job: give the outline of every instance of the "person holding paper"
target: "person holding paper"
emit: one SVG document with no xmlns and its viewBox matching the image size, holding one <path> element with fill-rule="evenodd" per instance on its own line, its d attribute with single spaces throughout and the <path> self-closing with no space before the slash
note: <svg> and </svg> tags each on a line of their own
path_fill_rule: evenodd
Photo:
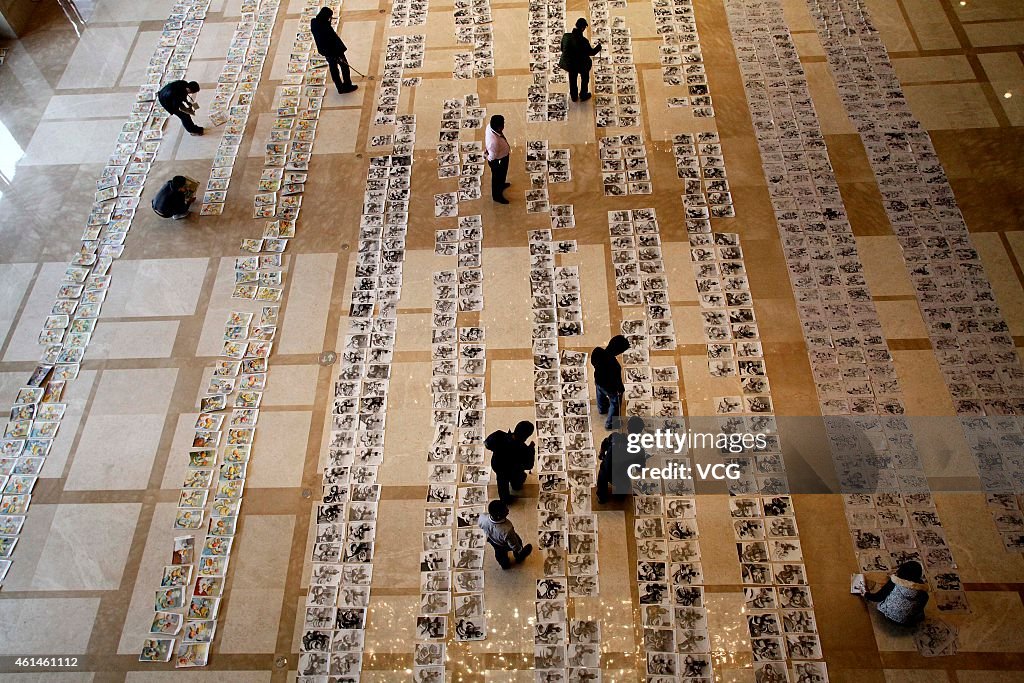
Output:
<svg viewBox="0 0 1024 683">
<path fill-rule="evenodd" d="M 189 212 L 189 208 L 195 199 L 194 192 L 190 192 L 187 178 L 179 175 L 174 177 L 162 186 L 152 201 L 151 205 L 155 213 L 162 218 L 168 218 L 179 220 L 186 218 Z"/>
<path fill-rule="evenodd" d="M 509 167 L 510 153 L 510 146 L 504 134 L 505 118 L 501 115 L 493 115 L 490 119 L 489 125 L 485 133 L 485 157 L 491 170 L 491 177 L 492 201 L 502 204 L 509 204 L 509 200 L 504 197 L 503 192 L 510 184 L 506 180 Z"/>
<path fill-rule="evenodd" d="M 315 42 L 317 50 L 327 61 L 332 79 L 340 95 L 355 91 L 359 87 L 351 82 L 350 68 L 345 55 L 347 48 L 330 23 L 334 12 L 329 8 L 323 7 L 310 23 L 311 32 Z"/>
<path fill-rule="evenodd" d="M 590 72 L 592 68 L 592 57 L 602 50 L 601 42 L 592 47 L 588 39 L 583 33 L 589 25 L 585 18 L 581 17 L 575 22 L 575 28 L 570 32 L 564 33 L 560 43 L 561 55 L 559 62 L 559 67 L 568 72 L 569 79 L 570 97 L 571 101 L 588 101 L 591 97 L 589 86 Z"/>
<path fill-rule="evenodd" d="M 928 586 L 924 581 L 922 565 L 915 561 L 909 561 L 900 565 L 895 574 L 889 577 L 888 581 L 876 591 L 863 593 L 866 600 L 877 603 L 877 610 L 891 622 L 906 626 L 913 625 L 924 619 L 924 610 L 929 598 Z"/>
<path fill-rule="evenodd" d="M 197 104 L 191 99 L 191 95 L 199 92 L 200 88 L 199 84 L 194 81 L 187 82 L 183 80 L 177 80 L 168 83 L 158 92 L 158 99 L 161 105 L 170 113 L 180 119 L 186 131 L 195 136 L 200 136 L 204 134 L 204 128 L 194 124 L 192 117 L 198 108 Z"/>
</svg>

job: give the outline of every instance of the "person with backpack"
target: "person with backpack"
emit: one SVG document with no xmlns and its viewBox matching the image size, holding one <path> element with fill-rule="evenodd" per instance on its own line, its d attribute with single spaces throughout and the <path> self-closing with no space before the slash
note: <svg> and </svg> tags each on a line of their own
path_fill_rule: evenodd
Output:
<svg viewBox="0 0 1024 683">
<path fill-rule="evenodd" d="M 484 444 L 487 449 L 491 451 L 491 467 L 496 476 L 499 499 L 507 505 L 515 501 L 515 494 L 520 494 L 528 473 L 534 467 L 536 446 L 534 442 L 525 443 L 534 432 L 534 425 L 528 421 L 520 421 L 512 431 L 495 431 L 486 438 Z"/>
<path fill-rule="evenodd" d="M 625 390 L 622 378 L 622 368 L 617 357 L 630 348 L 630 344 L 627 338 L 621 335 L 613 336 L 606 347 L 596 347 L 591 353 L 590 361 L 594 369 L 594 377 L 596 389 L 598 412 L 603 415 L 607 413 L 605 428 L 612 429 L 614 420 L 620 412 L 622 396 Z"/>
<path fill-rule="evenodd" d="M 558 66 L 568 72 L 569 79 L 570 97 L 572 101 L 587 101 L 592 97 L 589 88 L 590 71 L 592 67 L 592 57 L 602 50 L 601 42 L 592 47 L 588 39 L 583 32 L 589 26 L 586 18 L 580 17 L 575 24 L 575 28 L 570 32 L 564 33 L 560 43 L 561 55 Z"/>
<path fill-rule="evenodd" d="M 628 434 L 641 434 L 647 425 L 640 416 L 632 416 L 627 423 L 627 434 L 617 431 L 603 439 L 598 456 L 599 462 L 597 485 L 597 498 L 599 503 L 607 503 L 609 499 L 609 485 L 615 495 L 626 495 L 632 490 L 627 471 L 632 464 L 643 466 L 650 457 L 643 448 L 638 445 L 639 451 L 635 453 L 628 453 Z"/>
</svg>

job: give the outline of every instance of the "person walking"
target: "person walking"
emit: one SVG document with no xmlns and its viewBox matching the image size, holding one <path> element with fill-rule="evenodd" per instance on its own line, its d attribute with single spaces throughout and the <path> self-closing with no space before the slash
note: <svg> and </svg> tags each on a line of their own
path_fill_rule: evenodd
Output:
<svg viewBox="0 0 1024 683">
<path fill-rule="evenodd" d="M 522 563 L 531 553 L 533 549 L 532 544 L 524 544 L 508 517 L 509 509 L 507 505 L 499 500 L 494 500 L 489 503 L 487 514 L 481 515 L 478 520 L 478 526 L 485 532 L 488 542 L 494 550 L 496 560 L 502 569 L 509 569 L 515 564 Z M 508 553 L 512 552 L 514 561 L 510 561 Z"/>
<path fill-rule="evenodd" d="M 162 218 L 170 218 L 176 220 L 187 218 L 191 204 L 195 201 L 195 195 L 188 192 L 188 181 L 185 176 L 175 176 L 164 184 L 153 199 L 151 205 L 155 213 Z"/>
<path fill-rule="evenodd" d="M 503 115 L 492 115 L 485 136 L 485 157 L 491 170 L 492 201 L 503 204 L 509 204 L 509 201 L 503 195 L 504 190 L 511 185 L 506 180 L 509 166 L 510 146 L 503 132 L 505 121 Z"/>
<path fill-rule="evenodd" d="M 347 48 L 330 23 L 334 12 L 329 8 L 323 7 L 310 23 L 311 32 L 315 42 L 317 50 L 327 61 L 331 76 L 339 94 L 346 94 L 354 91 L 359 87 L 351 82 L 350 68 L 345 55 Z"/>
<path fill-rule="evenodd" d="M 570 32 L 564 33 L 560 43 L 561 51 L 559 66 L 568 72 L 569 79 L 570 99 L 574 101 L 587 101 L 592 97 L 589 88 L 590 72 L 592 68 L 592 57 L 602 51 L 602 45 L 599 41 L 595 46 L 591 45 L 584 33 L 588 26 L 586 18 L 580 17 L 575 24 L 575 28 Z"/>
<path fill-rule="evenodd" d="M 192 118 L 198 107 L 190 99 L 190 95 L 200 92 L 200 85 L 194 81 L 175 80 L 168 83 L 158 92 L 158 100 L 163 108 L 180 119 L 185 130 L 195 136 L 203 136 L 204 128 L 195 124 Z"/>
<path fill-rule="evenodd" d="M 622 396 L 625 390 L 622 378 L 622 369 L 617 357 L 630 348 L 629 340 L 620 334 L 612 337 L 606 347 L 596 347 L 591 353 L 591 363 L 594 368 L 594 375 L 599 413 L 603 415 L 607 412 L 605 428 L 612 429 L 614 419 L 619 415 Z"/>
<path fill-rule="evenodd" d="M 513 490 L 517 495 L 527 479 L 527 471 L 534 467 L 536 445 L 532 442 L 526 444 L 527 440 L 534 432 L 534 425 L 528 421 L 520 421 L 511 432 L 499 430 L 492 433 L 484 440 L 484 446 L 492 452 L 491 467 L 496 476 L 499 500 L 508 505 L 515 501 Z"/>
</svg>

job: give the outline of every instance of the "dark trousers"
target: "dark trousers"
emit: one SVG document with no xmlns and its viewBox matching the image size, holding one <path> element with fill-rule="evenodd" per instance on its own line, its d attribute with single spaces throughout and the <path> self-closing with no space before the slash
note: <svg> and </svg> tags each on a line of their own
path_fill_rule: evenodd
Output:
<svg viewBox="0 0 1024 683">
<path fill-rule="evenodd" d="M 514 499 L 509 488 L 521 489 L 525 483 L 527 476 L 526 471 L 518 471 L 509 473 L 496 473 L 498 493 L 500 500 L 507 504 L 514 502 Z"/>
<path fill-rule="evenodd" d="M 498 199 L 503 197 L 503 193 L 508 171 L 510 156 L 502 158 L 488 161 L 491 171 L 491 175 L 492 199 Z"/>
<path fill-rule="evenodd" d="M 203 133 L 203 128 L 196 125 L 190 115 L 175 107 L 170 106 L 161 100 L 161 105 L 170 113 L 176 116 L 180 119 L 185 130 L 190 133 Z"/>
<path fill-rule="evenodd" d="M 496 560 L 503 569 L 509 569 L 513 564 L 513 560 L 518 563 L 522 560 L 526 550 L 525 546 L 519 553 L 515 552 L 513 548 L 506 546 L 500 546 L 492 542 L 488 538 L 488 543 L 492 546 Z M 509 557 L 510 552 L 512 553 L 512 561 Z"/>
<path fill-rule="evenodd" d="M 331 56 L 326 58 L 331 76 L 336 88 L 340 91 L 343 86 L 352 86 L 349 65 L 342 56 Z"/>
<path fill-rule="evenodd" d="M 614 424 L 613 419 L 619 416 L 622 394 L 610 392 L 599 386 L 596 387 L 598 409 L 600 414 L 605 414 L 607 411 L 606 427 L 609 428 Z"/>
<path fill-rule="evenodd" d="M 597 497 L 599 501 L 603 503 L 607 501 L 609 497 L 609 488 L 612 483 L 611 454 L 608 454 L 605 460 L 600 461 L 598 470 L 597 487 Z"/>
<path fill-rule="evenodd" d="M 569 83 L 570 98 L 576 98 L 580 95 L 589 93 L 589 89 L 590 69 L 581 71 L 568 71 Z M 577 89 L 577 77 L 579 77 L 579 86 Z"/>
</svg>

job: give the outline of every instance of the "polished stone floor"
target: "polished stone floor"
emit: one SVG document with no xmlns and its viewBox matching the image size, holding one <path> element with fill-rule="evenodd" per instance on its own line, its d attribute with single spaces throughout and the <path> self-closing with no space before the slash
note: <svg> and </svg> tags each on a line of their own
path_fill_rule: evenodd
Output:
<svg viewBox="0 0 1024 683">
<path fill-rule="evenodd" d="M 430 0 L 425 25 L 390 28 L 391 2 L 344 0 L 340 33 L 348 46 L 358 92 L 324 97 L 298 229 L 283 257 L 286 278 L 276 336 L 209 666 L 187 671 L 137 661 L 153 615 L 153 596 L 176 535 L 173 523 L 198 408 L 221 350 L 241 239 L 258 236 L 264 222 L 251 219 L 265 148 L 305 1 L 282 0 L 222 215 L 163 221 L 145 207 L 164 179 L 175 174 L 207 179 L 221 133 L 191 138 L 170 122 L 120 258 L 111 265 L 112 283 L 78 377 L 66 385 L 67 408 L 35 489 L 0 595 L 0 678 L 5 681 L 290 681 L 296 678 L 337 373 L 344 363 L 320 364 L 323 351 L 341 352 L 349 322 L 362 201 L 371 137 L 393 132 L 373 121 L 389 35 L 425 34 L 424 64 L 402 74 L 423 81 L 402 87 L 397 112 L 417 117 L 408 228 L 390 384 L 371 586 L 360 681 L 410 681 L 421 593 L 419 567 L 431 424 L 432 273 L 455 266 L 452 258 L 435 254 L 435 229 L 455 227 L 451 219 L 434 219 L 433 195 L 455 188 L 437 177 L 437 143 L 444 101 L 476 92 L 487 114 L 503 113 L 512 153 L 507 207 L 484 199 L 461 202 L 459 214 L 482 216 L 483 311 L 459 314 L 459 323 L 486 330 L 486 432 L 535 417 L 529 231 L 550 227 L 548 213 L 526 213 L 524 147 L 530 139 L 570 151 L 572 178 L 547 186 L 552 204 L 573 204 L 576 227 L 554 231 L 554 240 L 576 240 L 576 251 L 559 256 L 558 266 L 578 266 L 584 334 L 560 339 L 562 349 L 590 352 L 637 314 L 618 303 L 607 212 L 651 207 L 658 213 L 675 347 L 651 356 L 650 365 L 676 364 L 686 414 L 713 415 L 718 397 L 739 394 L 737 379 L 711 376 L 672 143 L 678 134 L 718 131 L 736 217 L 711 218 L 714 232 L 738 234 L 777 416 L 817 416 L 821 408 L 742 76 L 726 5 L 749 6 L 748 0 L 693 0 L 715 117 L 694 117 L 692 108 L 665 105 L 686 89 L 663 85 L 659 34 L 650 0 L 567 2 L 566 18 L 606 11 L 629 27 L 639 87 L 640 125 L 626 129 L 595 127 L 594 102 L 570 105 L 567 122 L 527 122 L 530 4 L 522 0 L 492 0 L 495 78 L 452 79 L 454 55 L 469 48 L 456 42 L 454 0 Z M 808 1 L 782 0 L 783 15 L 799 57 L 866 280 L 909 416 L 944 417 L 917 433 L 919 457 L 970 610 L 932 614 L 959 629 L 957 654 L 923 658 L 911 634 L 887 627 L 849 592 L 850 574 L 860 570 L 848 516 L 824 442 L 811 445 L 806 459 L 786 459 L 790 479 L 832 483 L 800 488 L 792 498 L 823 658 L 831 681 L 886 683 L 998 683 L 1024 680 L 1024 554 L 1006 551 L 954 412 L 954 405 L 863 141 L 839 93 Z M 92 205 L 95 184 L 133 104 L 172 0 L 92 0 L 79 3 L 75 22 L 55 3 L 39 3 L 31 28 L 0 65 L 0 401 L 12 402 L 41 354 L 38 337 Z M 1024 336 L 1024 5 L 1018 0 L 870 0 L 866 2 L 914 117 L 928 131 L 1018 352 Z M 642 681 L 647 660 L 639 604 L 632 504 L 595 505 L 601 589 L 596 597 L 570 598 L 575 618 L 601 621 L 600 666 L 604 681 Z M 504 573 L 486 555 L 484 565 L 487 638 L 465 643 L 448 633 L 446 675 L 453 681 L 533 681 L 536 580 L 545 576 L 540 556 Z M 714 681 L 782 681 L 758 677 L 727 495 L 722 489 L 700 493 L 696 509 Z M 212 0 L 187 75 L 200 82 L 203 119 L 241 14 L 241 0 Z M 642 137 L 653 193 L 612 198 L 603 193 L 598 139 L 623 132 Z M 537 539 L 537 479 L 533 475 L 511 515 L 526 540 Z M 14 663 L 19 656 L 76 656 L 78 667 L 29 669 Z M 483 130 L 462 130 L 461 140 L 483 140 Z M 607 435 L 599 420 L 591 419 L 595 442 Z"/>
</svg>

